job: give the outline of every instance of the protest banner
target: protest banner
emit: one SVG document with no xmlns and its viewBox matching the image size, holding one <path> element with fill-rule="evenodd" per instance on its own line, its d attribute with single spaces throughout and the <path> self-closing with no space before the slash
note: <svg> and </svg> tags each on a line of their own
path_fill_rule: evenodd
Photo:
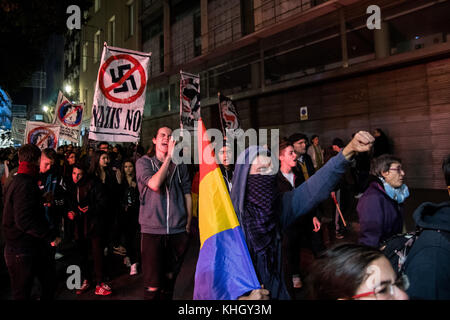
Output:
<svg viewBox="0 0 450 320">
<path fill-rule="evenodd" d="M 120 48 L 110 47 L 105 44 L 100 65 L 93 103 L 92 116 L 89 133 L 89 139 L 97 141 L 124 142 L 131 142 L 136 143 L 139 141 L 146 95 L 146 88 L 148 81 L 148 69 L 150 61 L 151 53 L 143 53 Z"/>
</svg>

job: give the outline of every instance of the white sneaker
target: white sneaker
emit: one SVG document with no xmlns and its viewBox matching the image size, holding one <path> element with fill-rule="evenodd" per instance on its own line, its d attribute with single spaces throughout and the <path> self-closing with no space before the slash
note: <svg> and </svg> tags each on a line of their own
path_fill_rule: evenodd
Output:
<svg viewBox="0 0 450 320">
<path fill-rule="evenodd" d="M 138 263 L 135 263 L 131 265 L 130 271 L 130 275 L 134 275 L 138 274 L 138 269 L 137 271 Z"/>
<path fill-rule="evenodd" d="M 61 254 L 62 253 L 56 252 L 55 255 L 55 260 L 58 260 L 62 258 L 63 257 L 65 256 Z"/>
</svg>

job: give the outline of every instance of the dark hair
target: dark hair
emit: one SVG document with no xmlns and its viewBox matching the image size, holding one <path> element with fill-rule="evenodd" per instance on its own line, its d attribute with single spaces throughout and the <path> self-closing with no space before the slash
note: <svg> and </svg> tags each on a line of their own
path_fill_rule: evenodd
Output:
<svg viewBox="0 0 450 320">
<path fill-rule="evenodd" d="M 304 139 L 307 144 L 308 142 L 308 138 L 305 134 L 301 133 L 295 133 L 290 136 L 289 136 L 288 140 L 293 144 L 298 141 Z"/>
<path fill-rule="evenodd" d="M 127 181 L 126 176 L 124 170 L 125 163 L 130 162 L 128 163 L 132 163 L 133 167 L 133 181 L 137 182 L 136 181 L 136 167 L 135 162 L 131 159 L 127 158 L 129 159 L 126 159 L 122 162 L 121 171 L 123 181 L 128 184 L 128 179 Z"/>
<path fill-rule="evenodd" d="M 442 165 L 443 173 L 444 171 L 444 176 L 447 186 L 450 186 L 450 153 L 444 160 Z"/>
<path fill-rule="evenodd" d="M 76 168 L 83 171 L 85 173 L 87 173 L 87 171 L 86 167 L 84 163 L 80 162 L 77 161 L 73 166 L 73 168 Z"/>
<path fill-rule="evenodd" d="M 147 156 L 152 157 L 156 154 L 156 147 L 153 142 L 152 143 L 148 150 L 146 154 Z M 152 141 L 154 138 L 155 140 L 159 132 L 162 128 L 167 128 L 171 130 L 172 132 L 172 129 L 170 127 L 166 126 L 162 126 L 158 128 L 158 129 L 154 135 Z"/>
<path fill-rule="evenodd" d="M 401 159 L 392 155 L 388 154 L 385 154 L 373 159 L 371 164 L 370 173 L 371 174 L 375 176 L 380 177 L 382 172 L 390 171 L 389 170 L 390 166 L 394 163 L 402 163 Z"/>
<path fill-rule="evenodd" d="M 316 134 L 314 134 L 313 136 L 312 134 L 311 141 L 314 139 L 320 137 Z"/>
<path fill-rule="evenodd" d="M 42 154 L 43 154 L 49 159 L 55 161 L 57 157 L 57 154 L 55 150 L 51 148 L 47 148 L 43 150 L 42 149 Z"/>
<path fill-rule="evenodd" d="M 332 145 L 335 145 L 339 147 L 339 148 L 343 148 L 345 146 L 343 140 L 339 138 L 335 138 L 332 142 Z"/>
<path fill-rule="evenodd" d="M 339 244 L 332 247 L 327 250 L 317 259 L 313 263 L 311 267 L 311 272 L 306 280 L 307 298 L 313 300 L 336 300 L 340 298 L 350 298 L 355 295 L 358 288 L 367 277 L 366 270 L 369 265 L 375 260 L 384 256 L 382 252 L 374 248 L 359 244 L 348 243 L 344 244 Z"/>
<path fill-rule="evenodd" d="M 290 146 L 293 146 L 292 142 L 286 138 L 282 138 L 279 145 L 279 155 L 281 155 L 284 150 L 285 149 Z"/>
<path fill-rule="evenodd" d="M 101 145 L 102 145 L 106 144 L 109 148 L 109 143 L 107 142 L 103 142 L 105 141 L 98 143 L 97 145 L 97 149 L 99 149 Z"/>
<path fill-rule="evenodd" d="M 27 144 L 23 146 L 18 150 L 18 157 L 20 162 L 34 162 L 38 161 L 41 155 L 41 151 L 36 145 L 32 144 Z"/>
<path fill-rule="evenodd" d="M 99 172 L 99 161 L 102 155 L 104 154 L 108 155 L 109 154 L 105 151 L 101 150 L 96 150 L 94 153 L 90 163 L 90 167 L 89 168 L 88 173 L 93 176 L 97 176 Z"/>
</svg>

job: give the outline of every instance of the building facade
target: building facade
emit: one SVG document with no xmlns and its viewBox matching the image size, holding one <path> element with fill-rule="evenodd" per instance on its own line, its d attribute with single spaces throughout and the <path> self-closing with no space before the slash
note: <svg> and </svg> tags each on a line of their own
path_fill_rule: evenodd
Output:
<svg viewBox="0 0 450 320">
<path fill-rule="evenodd" d="M 419 189 L 445 189 L 441 168 L 442 158 L 450 152 L 450 29 L 446 12 L 450 12 L 450 1 L 360 0 L 331 0 L 327 1 L 293 0 L 222 0 L 162 1 L 143 0 L 140 15 L 143 51 L 152 51 L 151 80 L 149 84 L 142 138 L 144 145 L 149 145 L 156 130 L 161 126 L 179 127 L 179 70 L 201 75 L 202 117 L 208 127 L 220 128 L 217 92 L 228 95 L 235 101 L 244 128 L 279 128 L 281 137 L 296 132 L 303 132 L 310 136 L 317 133 L 326 147 L 336 136 L 348 142 L 355 131 L 381 128 L 391 139 L 395 154 L 403 159 L 409 187 Z M 307 106 L 308 120 L 300 121 L 300 108 Z M 378 8 L 380 15 L 380 29 L 370 29 L 374 24 Z"/>
<path fill-rule="evenodd" d="M 92 7 L 83 14 L 87 22 L 83 24 L 81 30 L 80 53 L 80 64 L 79 91 L 80 101 L 85 103 L 86 108 L 83 116 L 82 135 L 86 135 L 89 128 L 92 115 L 92 106 L 101 57 L 103 51 L 104 43 L 106 43 L 110 46 L 125 48 L 132 50 L 141 51 L 140 29 L 138 22 L 138 16 L 140 1 L 136 0 L 95 0 Z"/>
</svg>

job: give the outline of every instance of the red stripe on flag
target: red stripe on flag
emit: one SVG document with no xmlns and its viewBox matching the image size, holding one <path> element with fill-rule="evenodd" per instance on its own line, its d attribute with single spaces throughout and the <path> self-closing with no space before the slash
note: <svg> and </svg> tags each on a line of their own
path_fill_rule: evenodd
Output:
<svg viewBox="0 0 450 320">
<path fill-rule="evenodd" d="M 199 178 L 200 183 L 205 176 L 209 173 L 213 171 L 219 167 L 216 162 L 211 160 L 215 158 L 212 146 L 210 141 L 206 134 L 206 129 L 203 122 L 201 118 L 198 121 L 198 144 L 199 148 L 200 174 L 200 180 Z"/>
</svg>

